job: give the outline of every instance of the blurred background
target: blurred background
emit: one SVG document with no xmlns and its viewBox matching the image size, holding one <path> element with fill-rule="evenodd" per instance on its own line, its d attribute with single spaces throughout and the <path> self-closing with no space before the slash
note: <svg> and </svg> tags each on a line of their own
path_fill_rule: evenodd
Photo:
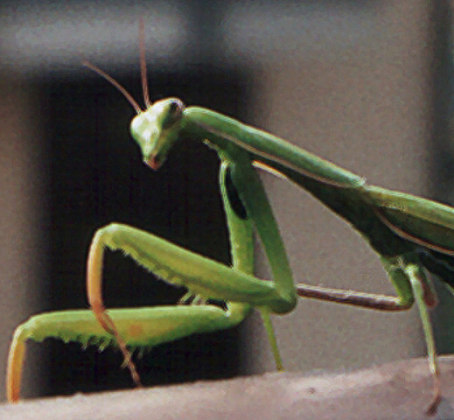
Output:
<svg viewBox="0 0 454 420">
<path fill-rule="evenodd" d="M 187 104 L 205 106 L 267 130 L 367 178 L 368 182 L 453 203 L 454 150 L 449 123 L 452 74 L 450 56 L 451 2 L 355 0 L 289 1 L 52 1 L 3 1 L 0 6 L 0 311 L 0 378 L 5 376 L 7 351 L 14 328 L 33 314 L 44 311 L 87 307 L 84 286 L 85 261 L 90 240 L 97 228 L 114 221 L 140 227 L 207 256 L 229 263 L 228 240 L 217 182 L 218 159 L 215 153 L 189 139 L 178 144 L 159 173 L 142 165 L 138 148 L 129 136 L 129 123 L 135 112 L 123 97 L 107 82 L 80 64 L 85 57 L 111 74 L 141 102 L 137 31 L 139 16 L 145 20 L 147 59 L 152 100 L 177 95 Z M 306 300 L 291 315 L 273 318 L 287 370 L 308 372 L 349 369 L 426 354 L 416 309 L 401 314 L 387 314 Z M 375 254 L 354 231 L 308 195 L 281 180 L 264 176 L 289 254 L 296 281 L 319 285 L 382 293 L 394 293 Z M 146 385 L 256 373 L 274 369 L 271 353 L 257 315 L 238 328 L 220 333 L 193 337 L 157 347 L 137 362 Z M 53 339 L 40 344 L 29 343 L 24 397 L 128 387 L 131 383 L 128 372 L 120 369 L 121 353 L 110 348 L 100 354 L 94 346 L 83 351 L 78 344 L 65 345 Z M 109 307 L 171 304 L 184 292 L 159 282 L 118 253 L 106 255 L 105 286 L 106 303 Z M 441 286 L 441 305 L 433 314 L 440 351 L 454 352 L 454 331 L 450 327 L 454 305 Z M 258 274 L 269 276 L 264 258 L 259 254 Z M 0 395 L 5 395 L 1 378 Z"/>
</svg>

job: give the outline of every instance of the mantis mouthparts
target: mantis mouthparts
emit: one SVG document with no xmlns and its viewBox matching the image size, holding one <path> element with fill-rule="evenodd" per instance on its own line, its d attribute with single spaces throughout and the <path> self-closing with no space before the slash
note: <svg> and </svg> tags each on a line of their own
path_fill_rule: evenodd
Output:
<svg viewBox="0 0 454 420">
<path fill-rule="evenodd" d="M 144 158 L 144 163 L 152 169 L 156 171 L 157 170 L 159 169 L 162 163 L 155 157 L 157 156 L 150 156 L 149 158 L 145 159 Z"/>
</svg>

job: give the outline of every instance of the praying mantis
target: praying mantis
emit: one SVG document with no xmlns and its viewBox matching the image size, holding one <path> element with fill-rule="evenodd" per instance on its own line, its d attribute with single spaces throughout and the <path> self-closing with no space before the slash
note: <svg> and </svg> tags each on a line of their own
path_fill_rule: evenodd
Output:
<svg viewBox="0 0 454 420">
<path fill-rule="evenodd" d="M 151 234 L 129 226 L 113 223 L 95 232 L 89 251 L 87 266 L 87 295 L 91 310 L 75 310 L 38 314 L 16 328 L 13 338 L 8 363 L 7 386 L 8 401 L 14 402 L 19 399 L 22 371 L 25 358 L 25 344 L 27 340 L 41 341 L 48 337 L 105 347 L 111 345 L 119 346 L 135 385 L 141 385 L 140 376 L 131 357 L 133 349 L 154 346 L 190 335 L 234 327 L 243 321 L 254 308 L 260 311 L 278 370 L 283 366 L 270 318 L 270 314 L 286 314 L 294 309 L 300 296 L 389 311 L 407 310 L 416 302 L 422 322 L 433 380 L 433 397 L 427 409 L 428 414 L 434 413 L 441 399 L 440 374 L 428 309 L 436 305 L 436 296 L 426 272 L 437 275 L 452 291 L 454 259 L 454 211 L 452 207 L 419 197 L 367 184 L 363 178 L 270 134 L 208 109 L 193 106 L 187 107 L 179 98 L 169 98 L 151 103 L 148 93 L 143 45 L 141 51 L 141 69 L 145 109 L 141 108 L 121 86 L 101 70 L 87 62 L 85 64 L 104 77 L 120 90 L 132 105 L 137 113 L 130 126 L 131 135 L 140 148 L 143 160 L 150 168 L 157 170 L 162 166 L 175 143 L 186 138 L 203 142 L 216 151 L 221 162 L 219 180 L 230 238 L 232 263 L 229 267 L 180 247 Z M 320 287 L 294 282 L 284 245 L 271 207 L 256 168 L 277 174 L 307 191 L 358 231 L 377 253 L 398 295 L 389 296 Z M 106 249 L 119 250 L 168 283 L 187 288 L 188 292 L 181 301 L 187 305 L 105 310 L 102 292 L 103 255 Z M 268 282 L 253 275 L 253 230 L 258 234 L 269 262 L 273 280 Z M 211 299 L 225 301 L 225 308 L 211 303 Z"/>
</svg>

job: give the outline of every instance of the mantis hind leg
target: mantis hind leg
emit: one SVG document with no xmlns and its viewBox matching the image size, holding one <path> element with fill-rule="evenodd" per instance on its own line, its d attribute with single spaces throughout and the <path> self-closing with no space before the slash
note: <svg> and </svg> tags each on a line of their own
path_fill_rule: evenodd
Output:
<svg viewBox="0 0 454 420">
<path fill-rule="evenodd" d="M 427 415 L 432 415 L 436 413 L 438 405 L 440 404 L 442 396 L 441 392 L 440 371 L 437 356 L 433 331 L 428 310 L 429 306 L 427 303 L 427 289 L 424 285 L 428 284 L 423 271 L 417 264 L 409 264 L 402 267 L 410 280 L 417 307 L 418 307 L 421 320 L 426 343 L 430 369 L 433 376 L 433 396 L 432 401 L 426 410 Z"/>
<path fill-rule="evenodd" d="M 433 396 L 432 401 L 426 410 L 427 415 L 434 415 L 441 400 L 440 370 L 438 363 L 432 326 L 430 320 L 429 309 L 435 306 L 437 302 L 436 296 L 418 261 L 408 255 L 395 258 L 380 258 L 399 296 L 389 296 L 385 295 L 359 292 L 349 290 L 335 289 L 308 285 L 301 283 L 296 285 L 296 289 L 299 296 L 346 304 L 372 309 L 388 311 L 394 311 L 407 310 L 416 302 L 419 312 L 427 348 L 430 369 L 433 376 Z"/>
</svg>

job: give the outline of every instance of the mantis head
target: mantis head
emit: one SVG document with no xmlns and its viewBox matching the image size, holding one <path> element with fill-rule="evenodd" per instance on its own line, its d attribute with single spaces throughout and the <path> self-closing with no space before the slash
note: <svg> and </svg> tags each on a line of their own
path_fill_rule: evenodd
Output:
<svg viewBox="0 0 454 420">
<path fill-rule="evenodd" d="M 144 70 L 142 70 L 142 79 L 144 90 L 144 96 L 146 108 L 144 111 L 125 88 L 109 75 L 98 67 L 85 60 L 84 59 L 83 64 L 97 73 L 119 90 L 130 103 L 137 113 L 137 116 L 131 121 L 130 128 L 131 135 L 138 144 L 140 146 L 144 162 L 153 169 L 157 170 L 165 160 L 170 149 L 177 139 L 183 116 L 185 106 L 181 100 L 177 98 L 169 98 L 157 101 L 153 105 L 148 96 L 148 89 L 145 78 Z"/>
<path fill-rule="evenodd" d="M 129 102 L 137 113 L 137 116 L 131 121 L 130 128 L 131 135 L 138 144 L 141 149 L 143 160 L 147 165 L 156 171 L 160 167 L 165 160 L 170 149 L 177 139 L 183 118 L 183 113 L 185 106 L 181 100 L 177 98 L 169 98 L 157 101 L 152 105 L 149 96 L 145 55 L 144 36 L 144 21 L 140 18 L 139 27 L 140 57 L 141 71 L 141 78 L 145 110 L 143 110 L 128 91 L 117 81 L 98 67 L 86 60 L 83 60 L 83 64 L 105 79 L 122 93 L 122 94 Z"/>
<path fill-rule="evenodd" d="M 145 111 L 139 113 L 132 121 L 130 127 L 130 133 L 141 149 L 143 160 L 147 165 L 156 171 L 160 167 L 165 160 L 170 149 L 177 140 L 185 106 L 181 100 L 176 98 L 168 98 L 156 102 L 148 107 Z"/>
</svg>

